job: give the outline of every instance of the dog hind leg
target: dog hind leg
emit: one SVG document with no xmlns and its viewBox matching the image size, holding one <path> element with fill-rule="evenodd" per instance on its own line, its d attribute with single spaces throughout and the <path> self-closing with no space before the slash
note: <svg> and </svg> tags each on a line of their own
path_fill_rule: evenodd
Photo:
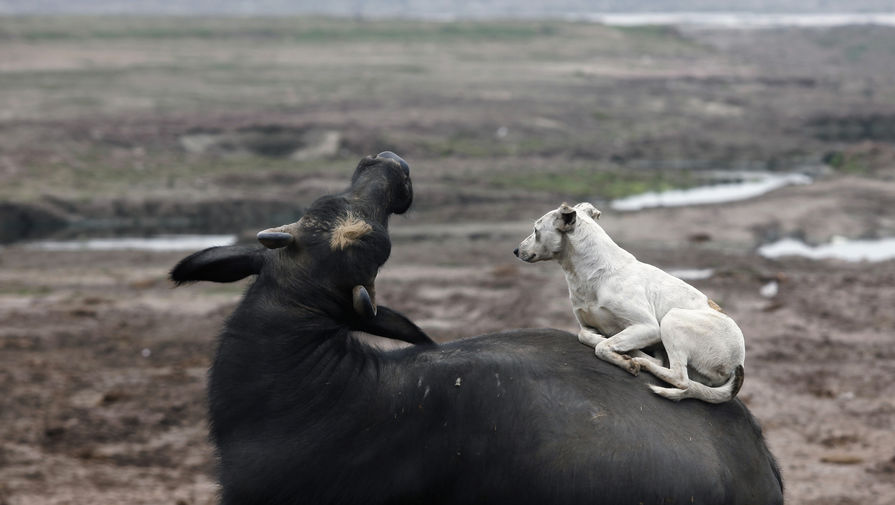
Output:
<svg viewBox="0 0 895 505">
<path fill-rule="evenodd" d="M 681 389 L 686 389 L 691 382 L 688 376 L 686 368 L 686 361 L 682 365 L 679 357 L 672 358 L 669 354 L 669 367 L 667 368 L 657 364 L 653 361 L 638 357 L 633 358 L 633 361 L 643 370 L 647 371 L 661 380 L 674 386 Z"/>
<path fill-rule="evenodd" d="M 692 398 L 701 400 L 710 403 L 724 403 L 734 398 L 742 385 L 744 378 L 744 366 L 738 365 L 725 384 L 718 387 L 710 387 L 696 381 L 690 380 L 686 388 L 682 389 L 678 388 L 665 388 L 654 385 L 649 386 L 652 391 L 657 394 L 671 400 L 676 401 L 687 398 Z"/>
<path fill-rule="evenodd" d="M 671 309 L 660 322 L 660 337 L 668 358 L 668 368 L 635 357 L 636 365 L 643 368 L 661 380 L 681 389 L 686 389 L 690 382 L 687 369 L 689 358 L 688 339 L 692 337 L 694 330 L 694 319 L 689 311 L 677 309 Z"/>
</svg>

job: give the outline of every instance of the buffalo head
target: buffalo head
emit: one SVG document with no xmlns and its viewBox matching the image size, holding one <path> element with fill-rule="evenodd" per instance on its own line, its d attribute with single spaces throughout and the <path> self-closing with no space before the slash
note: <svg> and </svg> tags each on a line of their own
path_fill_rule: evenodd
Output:
<svg viewBox="0 0 895 505">
<path fill-rule="evenodd" d="M 344 299 L 359 317 L 374 317 L 377 310 L 374 285 L 378 270 L 390 255 L 391 245 L 387 228 L 390 215 L 405 213 L 412 203 L 413 195 L 408 163 L 394 153 L 388 151 L 362 159 L 357 165 L 348 188 L 340 193 L 324 196 L 314 201 L 299 221 L 260 232 L 257 237 L 264 248 L 249 248 L 242 246 L 210 248 L 185 258 L 171 272 L 172 279 L 178 284 L 199 280 L 230 282 L 258 273 L 260 279 L 277 286 L 279 295 L 295 299 L 304 307 L 315 301 L 324 312 L 339 311 L 346 306 Z M 307 300 L 307 296 L 316 296 L 316 300 Z"/>
</svg>

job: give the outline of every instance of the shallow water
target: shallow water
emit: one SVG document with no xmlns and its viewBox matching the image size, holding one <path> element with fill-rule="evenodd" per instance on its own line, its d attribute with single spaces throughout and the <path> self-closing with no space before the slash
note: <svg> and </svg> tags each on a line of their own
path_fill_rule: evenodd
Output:
<svg viewBox="0 0 895 505">
<path fill-rule="evenodd" d="M 590 13 L 579 15 L 571 15 L 572 18 L 615 26 L 674 25 L 687 25 L 725 29 L 757 29 L 783 27 L 813 27 L 817 28 L 856 25 L 869 25 L 895 26 L 895 14 L 889 12 L 871 13 L 822 13 L 800 14 L 733 12 L 655 12 L 651 13 Z"/>
<path fill-rule="evenodd" d="M 710 278 L 716 272 L 711 267 L 706 269 L 670 269 L 666 270 L 667 273 L 680 279 L 685 281 L 694 280 L 702 280 Z"/>
<path fill-rule="evenodd" d="M 785 238 L 776 242 L 762 246 L 757 250 L 760 255 L 769 258 L 776 258 L 788 256 L 799 256 L 817 260 L 822 259 L 837 259 L 854 262 L 865 261 L 875 262 L 895 259 L 895 238 L 890 238 L 874 240 L 858 240 L 836 239 L 827 244 L 811 246 L 799 240 L 791 238 Z"/>
<path fill-rule="evenodd" d="M 648 208 L 714 204 L 743 200 L 756 197 L 777 189 L 790 185 L 811 183 L 812 179 L 808 176 L 800 173 L 779 174 L 762 172 L 758 173 L 736 173 L 742 180 L 738 182 L 708 185 L 685 189 L 643 193 L 612 201 L 610 205 L 613 209 L 623 211 L 634 211 Z M 723 176 L 728 179 L 733 174 L 727 173 Z"/>
<path fill-rule="evenodd" d="M 214 246 L 231 245 L 236 242 L 236 235 L 159 235 L 159 236 L 143 238 L 133 237 L 85 239 L 81 240 L 48 240 L 33 242 L 26 245 L 27 248 L 51 251 L 102 251 L 125 250 L 160 251 L 198 250 Z"/>
</svg>

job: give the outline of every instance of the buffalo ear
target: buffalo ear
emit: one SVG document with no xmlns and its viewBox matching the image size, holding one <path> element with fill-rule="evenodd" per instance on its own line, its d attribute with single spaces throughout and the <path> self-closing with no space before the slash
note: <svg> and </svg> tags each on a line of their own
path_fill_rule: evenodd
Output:
<svg viewBox="0 0 895 505">
<path fill-rule="evenodd" d="M 170 272 L 170 277 L 178 286 L 185 283 L 197 281 L 228 282 L 235 282 L 248 276 L 259 274 L 263 265 L 263 249 L 240 246 L 224 246 L 220 247 L 213 247 L 194 253 L 180 261 Z"/>
<path fill-rule="evenodd" d="M 576 221 L 577 214 L 575 209 L 564 202 L 559 209 L 560 214 L 555 223 L 557 229 L 562 232 L 568 232 L 572 230 Z"/>
</svg>

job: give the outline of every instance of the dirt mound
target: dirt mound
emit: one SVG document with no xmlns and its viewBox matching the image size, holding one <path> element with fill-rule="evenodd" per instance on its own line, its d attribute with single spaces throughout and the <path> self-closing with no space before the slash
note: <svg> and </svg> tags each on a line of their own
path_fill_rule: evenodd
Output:
<svg viewBox="0 0 895 505">
<path fill-rule="evenodd" d="M 66 216 L 49 206 L 44 206 L 36 204 L 25 204 L 6 202 L 0 202 L 0 244 L 9 243 L 21 240 L 26 240 L 49 235 L 66 227 L 69 222 Z"/>
<path fill-rule="evenodd" d="M 318 130 L 275 125 L 269 125 L 245 127 L 232 131 L 210 130 L 193 130 L 179 137 L 180 146 L 188 152 L 194 154 L 212 154 L 224 156 L 245 156 L 256 155 L 274 158 L 286 158 L 299 161 L 332 157 L 338 153 L 341 140 L 340 132 L 332 130 Z"/>
</svg>

